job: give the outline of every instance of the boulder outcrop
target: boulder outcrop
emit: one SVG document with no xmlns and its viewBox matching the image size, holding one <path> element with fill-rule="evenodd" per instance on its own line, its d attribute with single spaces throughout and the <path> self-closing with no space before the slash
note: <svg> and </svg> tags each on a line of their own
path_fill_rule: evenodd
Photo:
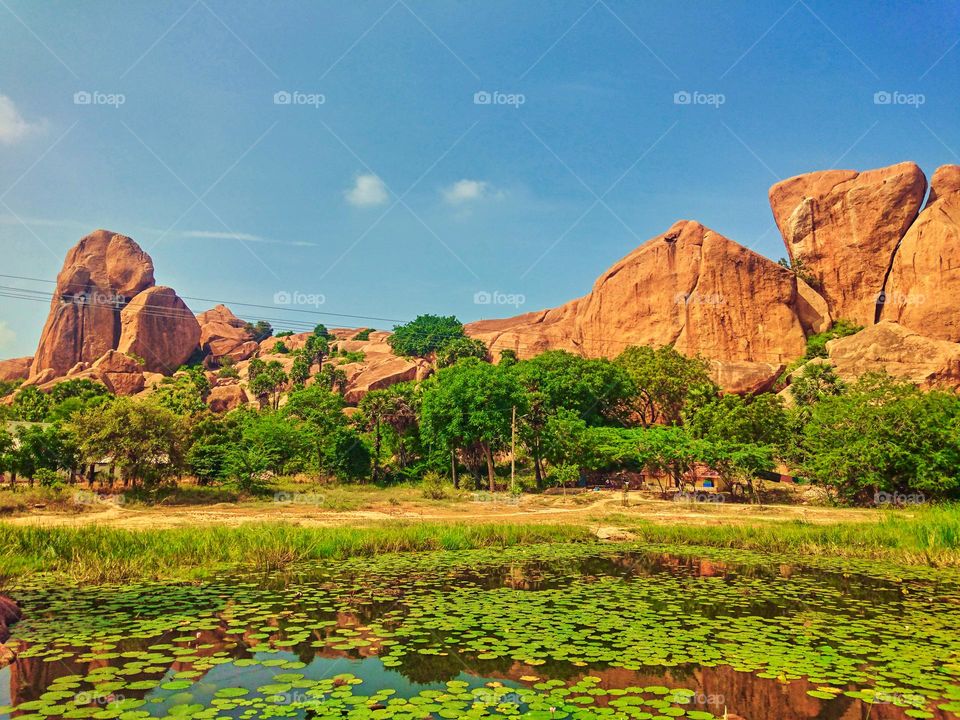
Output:
<svg viewBox="0 0 960 720">
<path fill-rule="evenodd" d="M 7 381 L 24 380 L 28 378 L 30 374 L 30 370 L 33 359 L 32 357 L 25 357 L 6 360 L 0 360 L 0 381 Z"/>
<path fill-rule="evenodd" d="M 119 352 L 136 355 L 144 359 L 144 369 L 151 372 L 171 373 L 186 362 L 198 347 L 200 336 L 200 326 L 195 316 L 171 287 L 154 286 L 136 295 L 121 311 L 121 333 L 117 348 Z"/>
<path fill-rule="evenodd" d="M 197 318 L 200 328 L 200 346 L 207 355 L 208 364 L 219 365 L 225 357 L 235 362 L 248 359 L 256 354 L 260 347 L 244 321 L 236 317 L 226 306 L 219 304 L 213 308 L 199 314 Z"/>
<path fill-rule="evenodd" d="M 894 377 L 913 383 L 925 389 L 936 387 L 955 390 L 960 388 L 960 344 L 923 336 L 896 323 L 883 321 L 854 335 L 829 341 L 826 346 L 830 363 L 834 365 L 839 376 L 846 380 L 855 380 L 865 373 L 883 371 Z"/>
<path fill-rule="evenodd" d="M 247 393 L 238 383 L 230 384 L 218 385 L 212 388 L 207 398 L 207 404 L 212 411 L 221 413 L 230 411 L 247 404 L 249 400 Z"/>
<path fill-rule="evenodd" d="M 821 327 L 830 322 L 824 303 L 808 288 L 801 294 L 796 276 L 788 270 L 694 221 L 681 221 L 627 255 L 597 280 L 590 294 L 560 307 L 501 320 L 480 321 L 466 326 L 467 334 L 487 342 L 495 359 L 504 348 L 514 350 L 522 359 L 550 349 L 564 349 L 590 357 L 614 357 L 629 345 L 673 346 L 683 353 L 720 361 L 714 367 L 723 387 L 756 389 L 771 385 L 782 365 L 803 354 L 806 338 L 799 305 L 807 326 Z"/>
<path fill-rule="evenodd" d="M 862 172 L 847 170 L 830 170 L 800 175 L 775 184 L 769 191 L 770 205 L 794 267 L 802 266 L 824 298 L 834 319 L 844 318 L 862 325 L 872 324 L 876 317 L 878 300 L 897 247 L 919 212 L 926 190 L 926 177 L 915 163 L 907 162 L 888 167 Z"/>
<path fill-rule="evenodd" d="M 0 643 L 4 643 L 9 637 L 9 626 L 20 620 L 22 616 L 22 612 L 18 605 L 12 600 L 6 596 L 0 595 Z"/>
<path fill-rule="evenodd" d="M 960 165 L 948 165 L 938 169 L 932 176 L 930 198 L 926 207 L 906 233 L 895 255 L 884 292 L 881 317 L 933 338 L 960 343 L 960 312 L 956 306 L 960 296 Z"/>
</svg>

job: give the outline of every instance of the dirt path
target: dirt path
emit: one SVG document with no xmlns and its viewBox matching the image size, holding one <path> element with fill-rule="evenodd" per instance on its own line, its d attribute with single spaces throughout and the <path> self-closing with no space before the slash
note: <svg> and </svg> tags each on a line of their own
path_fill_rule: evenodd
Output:
<svg viewBox="0 0 960 720">
<path fill-rule="evenodd" d="M 337 511 L 306 504 L 273 502 L 229 504 L 161 506 L 120 505 L 105 503 L 83 513 L 56 513 L 40 511 L 2 519 L 12 525 L 52 526 L 95 526 L 134 529 L 149 529 L 218 524 L 230 526 L 261 522 L 286 522 L 304 526 L 359 526 L 401 521 L 410 522 L 523 523 L 554 524 L 615 525 L 620 522 L 647 521 L 659 524 L 715 525 L 802 521 L 818 524 L 875 520 L 878 516 L 875 511 L 808 506 L 784 505 L 759 506 L 722 503 L 684 503 L 635 497 L 624 508 L 619 492 L 600 492 L 589 496 L 524 496 L 518 500 L 486 501 L 467 501 L 457 504 L 434 504 L 373 502 L 361 509 Z"/>
</svg>

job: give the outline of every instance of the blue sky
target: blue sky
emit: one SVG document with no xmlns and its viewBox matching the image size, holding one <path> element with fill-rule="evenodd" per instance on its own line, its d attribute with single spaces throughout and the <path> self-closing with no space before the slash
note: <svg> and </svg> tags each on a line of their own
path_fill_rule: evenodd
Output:
<svg viewBox="0 0 960 720">
<path fill-rule="evenodd" d="M 210 0 L 60 3 L 0 0 L 0 273 L 53 280 L 70 245 L 97 226 L 131 235 L 153 256 L 158 281 L 187 296 L 267 305 L 236 309 L 244 315 L 344 325 L 391 326 L 390 322 L 341 321 L 292 309 L 406 320 L 422 312 L 455 314 L 465 321 L 554 306 L 588 291 L 597 274 L 678 219 L 695 219 L 775 260 L 785 253 L 767 203 L 766 190 L 779 178 L 830 167 L 865 169 L 914 159 L 928 175 L 940 164 L 960 162 L 960 2 L 658 2 L 612 0 L 526 1 L 372 0 L 274 3 Z M 0 356 L 32 354 L 47 310 L 44 303 L 0 298 Z M 50 285 L 2 278 L 1 285 L 50 290 Z M 477 304 L 474 296 L 485 291 L 510 304 Z M 212 303 L 190 299 L 195 312 Z"/>
</svg>

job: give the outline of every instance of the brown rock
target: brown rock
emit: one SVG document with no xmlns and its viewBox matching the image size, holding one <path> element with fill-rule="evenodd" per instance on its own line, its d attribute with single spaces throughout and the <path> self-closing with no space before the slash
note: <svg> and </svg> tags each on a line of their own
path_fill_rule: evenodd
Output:
<svg viewBox="0 0 960 720">
<path fill-rule="evenodd" d="M 16 358 L 0 361 L 0 381 L 8 381 L 23 380 L 29 377 L 31 364 L 33 359 L 32 357 L 25 357 L 21 358 Z"/>
<path fill-rule="evenodd" d="M 598 278 L 590 294 L 558 308 L 502 320 L 483 321 L 466 325 L 467 333 L 490 344 L 494 358 L 503 347 L 515 350 L 520 357 L 529 357 L 548 349 L 565 349 L 591 357 L 614 357 L 629 345 L 673 346 L 689 356 L 700 354 L 709 359 L 778 365 L 803 354 L 806 335 L 795 310 L 799 295 L 795 276 L 788 270 L 693 221 L 681 221 L 635 250 Z"/>
<path fill-rule="evenodd" d="M 94 362 L 88 372 L 106 385 L 108 389 L 118 395 L 130 396 L 142 391 L 145 386 L 145 379 L 142 366 L 135 360 L 124 354 L 114 350 L 110 350 Z"/>
<path fill-rule="evenodd" d="M 933 174 L 930 181 L 930 190 L 926 207 L 930 207 L 934 203 L 941 198 L 952 193 L 960 193 L 960 165 L 945 165 L 938 168 Z"/>
<path fill-rule="evenodd" d="M 922 336 L 893 322 L 883 321 L 854 335 L 829 341 L 826 346 L 830 361 L 835 366 L 839 377 L 848 380 L 854 380 L 868 372 L 884 371 L 892 376 L 915 384 L 926 389 L 937 387 L 957 390 L 960 386 L 960 344 Z"/>
<path fill-rule="evenodd" d="M 926 190 L 926 178 L 916 164 L 909 162 L 859 173 L 848 170 L 831 170 L 800 175 L 778 183 L 770 189 L 769 197 L 774 216 L 785 242 L 791 260 L 795 263 L 799 260 L 814 277 L 834 319 L 848 319 L 862 325 L 873 324 L 876 316 L 876 305 L 897 246 L 918 213 Z"/>
<path fill-rule="evenodd" d="M 430 364 L 423 360 L 395 357 L 380 359 L 368 364 L 354 363 L 341 366 L 348 378 L 347 390 L 344 397 L 347 403 L 356 404 L 368 391 L 384 388 L 402 382 L 414 380 L 425 377 L 430 372 Z"/>
<path fill-rule="evenodd" d="M 63 375 L 80 361 L 93 361 L 115 347 L 120 333 L 120 311 L 131 298 L 154 284 L 153 265 L 148 255 L 130 238 L 104 230 L 98 230 L 84 238 L 69 251 L 59 275 L 50 310 L 31 370 L 31 379 L 53 369 L 55 377 Z"/>
<path fill-rule="evenodd" d="M 253 335 L 246 329 L 246 323 L 237 317 L 225 306 L 221 304 L 198 315 L 197 319 L 200 326 L 200 346 L 209 353 L 209 359 L 215 364 L 219 364 L 225 356 L 236 362 L 250 358 L 259 350 L 259 344 L 253 339 Z"/>
<path fill-rule="evenodd" d="M 826 300 L 804 280 L 797 278 L 798 295 L 795 308 L 802 327 L 807 335 L 818 334 L 829 330 L 832 324 L 832 320 Z"/>
<path fill-rule="evenodd" d="M 228 412 L 241 406 L 246 405 L 249 401 L 247 394 L 241 386 L 237 384 L 219 385 L 212 388 L 207 399 L 207 404 L 213 412 L 221 413 Z"/>
<path fill-rule="evenodd" d="M 170 373 L 185 363 L 199 346 L 200 326 L 195 316 L 171 287 L 155 286 L 137 294 L 121 312 L 121 333 L 117 347 L 118 352 L 131 353 L 143 358 L 145 362 L 144 368 L 151 372 Z"/>
<path fill-rule="evenodd" d="M 714 382 L 727 393 L 742 395 L 755 394 L 766 392 L 772 389 L 786 365 L 738 361 L 724 361 L 712 360 L 710 364 L 710 375 Z"/>
<path fill-rule="evenodd" d="M 0 643 L 6 642 L 9 637 L 9 633 L 8 626 L 13 624 L 21 619 L 22 613 L 18 605 L 12 600 L 6 596 L 0 595 Z M 11 652 L 1 644 L 0 647 L 0 667 L 12 661 Z"/>
<path fill-rule="evenodd" d="M 906 233 L 896 253 L 885 288 L 881 318 L 893 321 L 929 337 L 960 343 L 960 314 L 957 310 L 957 302 L 960 297 L 960 166 L 953 165 L 939 168 L 934 174 L 931 186 L 931 201 Z"/>
</svg>

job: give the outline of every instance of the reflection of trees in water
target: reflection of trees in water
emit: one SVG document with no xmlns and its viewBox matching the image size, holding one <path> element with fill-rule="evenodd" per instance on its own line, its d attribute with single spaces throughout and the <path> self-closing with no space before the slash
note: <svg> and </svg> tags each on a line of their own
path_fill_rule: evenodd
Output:
<svg viewBox="0 0 960 720">
<path fill-rule="evenodd" d="M 452 654 L 442 655 L 423 655 L 413 652 L 399 658 L 400 665 L 390 669 L 397 671 L 413 683 L 426 684 L 437 682 L 444 682 L 454 679 L 465 670 L 463 661 Z"/>
</svg>

